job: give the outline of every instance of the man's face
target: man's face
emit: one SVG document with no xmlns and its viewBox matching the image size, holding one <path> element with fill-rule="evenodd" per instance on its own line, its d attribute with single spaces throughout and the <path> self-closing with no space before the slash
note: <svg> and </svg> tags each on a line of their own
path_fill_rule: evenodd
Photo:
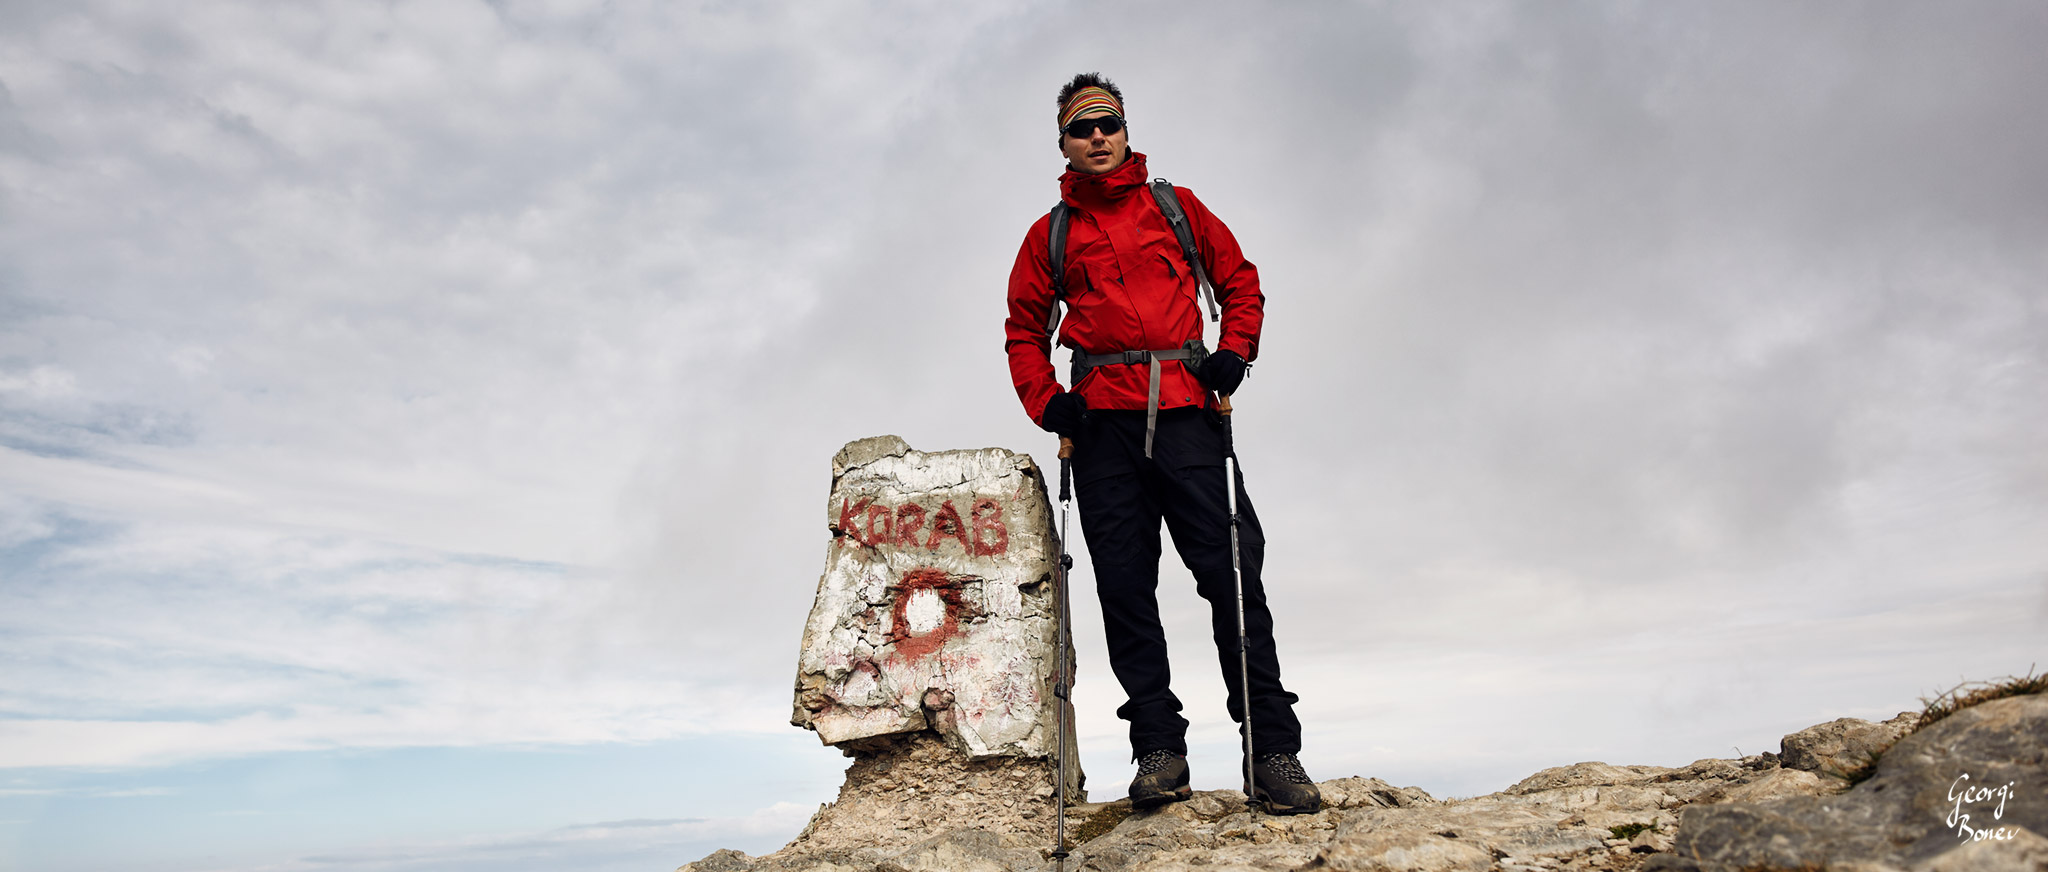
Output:
<svg viewBox="0 0 2048 872">
<path fill-rule="evenodd" d="M 1098 127 L 1090 129 L 1088 137 L 1082 139 L 1061 133 L 1062 150 L 1072 169 L 1089 174 L 1102 174 L 1117 169 L 1128 155 L 1128 127 L 1123 127 L 1113 134 L 1104 134 Z M 1105 109 L 1083 116 L 1083 118 L 1095 118 L 1114 114 Z"/>
</svg>

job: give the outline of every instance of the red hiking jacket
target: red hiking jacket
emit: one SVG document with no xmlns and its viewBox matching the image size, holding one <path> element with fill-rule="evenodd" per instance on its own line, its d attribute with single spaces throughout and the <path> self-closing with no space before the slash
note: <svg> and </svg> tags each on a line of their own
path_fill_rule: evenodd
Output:
<svg viewBox="0 0 2048 872">
<path fill-rule="evenodd" d="M 1059 329 L 1058 344 L 1093 355 L 1132 350 L 1170 350 L 1202 336 L 1204 321 L 1196 279 L 1186 264 L 1175 234 L 1148 190 L 1145 155 L 1133 151 L 1121 167 L 1099 176 L 1069 170 L 1060 177 L 1062 198 L 1071 208 L 1064 271 L 1066 312 Z M 1009 280 L 1006 346 L 1014 387 L 1028 415 L 1038 424 L 1047 400 L 1061 391 L 1049 354 L 1045 326 L 1053 300 L 1048 257 L 1049 216 L 1041 216 L 1031 227 L 1018 254 Z M 1256 360 L 1264 304 L 1255 266 L 1245 259 L 1232 233 L 1187 188 L 1175 187 L 1221 307 L 1221 337 L 1210 349 L 1234 351 L 1248 361 Z M 1114 364 L 1093 369 L 1077 387 L 1090 409 L 1145 409 L 1149 368 L 1145 365 Z M 1206 394 L 1190 370 L 1176 361 L 1162 364 L 1159 403 L 1161 409 L 1202 405 Z"/>
</svg>

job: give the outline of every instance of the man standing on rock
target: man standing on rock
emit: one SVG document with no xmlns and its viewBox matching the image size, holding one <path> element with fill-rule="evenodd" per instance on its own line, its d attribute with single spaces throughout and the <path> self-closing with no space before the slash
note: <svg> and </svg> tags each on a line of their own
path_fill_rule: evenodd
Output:
<svg viewBox="0 0 2048 872">
<path fill-rule="evenodd" d="M 1035 424 L 1074 440 L 1073 470 L 1105 624 L 1111 667 L 1129 699 L 1117 712 L 1127 722 L 1138 771 L 1129 793 L 1140 809 L 1191 796 L 1182 705 L 1170 688 L 1168 653 L 1156 596 L 1162 519 L 1210 611 L 1232 719 L 1242 721 L 1243 704 L 1225 466 L 1226 434 L 1211 393 L 1227 396 L 1239 386 L 1258 350 L 1263 301 L 1255 266 L 1244 258 L 1231 232 L 1186 188 L 1172 188 L 1202 262 L 1189 264 L 1161 199 L 1149 186 L 1145 154 L 1131 152 L 1120 89 L 1097 74 L 1080 74 L 1058 92 L 1059 148 L 1069 163 L 1060 180 L 1066 238 L 1056 261 L 1051 246 L 1056 222 L 1043 216 L 1029 229 L 1009 279 L 1006 345 L 1015 390 Z M 1260 580 L 1265 539 L 1239 475 L 1237 486 L 1240 560 L 1254 752 L 1251 792 L 1274 814 L 1317 811 L 1320 795 L 1298 761 L 1302 731 L 1292 708 L 1297 697 L 1282 686 L 1271 617 Z M 1203 350 L 1198 267 L 1209 277 L 1222 304 L 1220 336 L 1214 354 Z M 1068 307 L 1057 342 L 1074 350 L 1072 390 L 1062 390 L 1050 361 L 1052 320 L 1058 302 Z"/>
</svg>

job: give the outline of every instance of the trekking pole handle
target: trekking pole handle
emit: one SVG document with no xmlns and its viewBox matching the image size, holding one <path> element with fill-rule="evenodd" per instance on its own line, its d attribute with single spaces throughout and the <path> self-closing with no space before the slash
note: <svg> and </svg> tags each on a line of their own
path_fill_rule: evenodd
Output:
<svg viewBox="0 0 2048 872">
<path fill-rule="evenodd" d="M 1074 443 L 1071 437 L 1061 437 L 1059 441 L 1059 448 L 1057 456 L 1063 460 L 1071 458 L 1074 450 Z"/>
<path fill-rule="evenodd" d="M 1232 411 L 1230 400 L 1228 395 L 1219 395 L 1218 400 L 1218 410 L 1219 414 L 1226 416 L 1230 415 Z"/>
</svg>

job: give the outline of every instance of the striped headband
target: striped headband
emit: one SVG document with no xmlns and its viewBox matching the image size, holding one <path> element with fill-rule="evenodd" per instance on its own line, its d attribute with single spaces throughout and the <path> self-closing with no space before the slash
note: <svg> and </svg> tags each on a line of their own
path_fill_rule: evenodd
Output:
<svg viewBox="0 0 2048 872">
<path fill-rule="evenodd" d="M 1123 116 L 1122 106 L 1106 89 L 1094 86 L 1087 86 L 1075 91 L 1060 111 L 1058 118 L 1058 126 L 1063 129 L 1076 118 L 1087 113 L 1106 109 L 1119 117 Z"/>
</svg>

